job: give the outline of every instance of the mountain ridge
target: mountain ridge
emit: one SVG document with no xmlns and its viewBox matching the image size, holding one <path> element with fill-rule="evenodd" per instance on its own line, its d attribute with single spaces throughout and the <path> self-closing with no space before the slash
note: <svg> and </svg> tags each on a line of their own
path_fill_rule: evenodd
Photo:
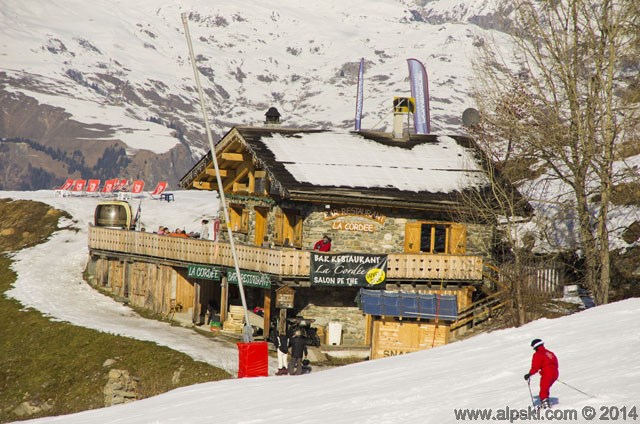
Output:
<svg viewBox="0 0 640 424">
<path fill-rule="evenodd" d="M 242 7 L 235 5 L 212 6 L 199 0 L 137 3 L 135 7 L 124 7 L 124 3 L 100 1 L 90 6 L 74 0 L 64 0 L 45 5 L 13 4 L 0 13 L 4 26 L 0 54 L 7 60 L 0 72 L 0 100 L 7 111 L 6 99 L 19 97 L 12 113 L 0 118 L 0 138 L 22 138 L 65 150 L 70 154 L 79 149 L 89 164 L 102 154 L 107 147 L 124 148 L 131 163 L 116 176 L 147 179 L 150 185 L 160 178 L 176 182 L 208 148 L 180 15 L 186 13 L 214 134 L 218 139 L 233 125 L 261 125 L 266 109 L 275 105 L 283 115 L 283 125 L 310 128 L 350 128 L 353 124 L 358 60 L 366 58 L 363 126 L 388 131 L 392 96 L 410 93 L 405 59 L 414 56 L 424 63 L 429 73 L 433 132 L 461 132 L 459 117 L 464 109 L 472 105 L 469 95 L 472 77 L 469 63 L 478 42 L 488 31 L 461 20 L 494 15 L 495 1 L 438 2 L 380 1 L 373 4 L 361 1 L 345 5 L 337 1 L 301 7 L 291 0 L 271 7 L 257 2 Z M 16 147 L 2 143 L 13 163 L 0 159 L 0 167 L 8 177 L 0 177 L 0 189 L 29 189 L 52 188 L 41 184 L 25 185 L 28 180 L 27 165 L 41 168 L 55 178 L 94 176 L 70 172 L 51 157 L 38 156 L 26 146 L 26 157 Z M 151 171 L 148 161 L 158 161 Z"/>
</svg>

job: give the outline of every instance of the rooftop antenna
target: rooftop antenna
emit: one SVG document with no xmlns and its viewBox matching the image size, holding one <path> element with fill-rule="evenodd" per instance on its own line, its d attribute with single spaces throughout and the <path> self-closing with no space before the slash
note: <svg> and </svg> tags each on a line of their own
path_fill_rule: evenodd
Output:
<svg viewBox="0 0 640 424">
<path fill-rule="evenodd" d="M 227 228 L 231 251 L 233 257 L 235 270 L 237 277 L 239 290 L 244 311 L 245 324 L 243 330 L 243 340 L 246 342 L 251 342 L 253 338 L 253 330 L 250 324 L 242 279 L 238 263 L 237 253 L 235 248 L 235 244 L 230 224 L 230 219 L 223 187 L 213 141 L 206 110 L 203 93 L 199 77 L 199 74 L 195 60 L 193 50 L 188 24 L 187 13 L 182 13 L 181 16 L 183 22 L 196 84 L 198 92 L 200 104 L 204 120 L 206 131 L 211 152 L 212 160 L 215 169 L 219 195 L 221 201 Z"/>
</svg>

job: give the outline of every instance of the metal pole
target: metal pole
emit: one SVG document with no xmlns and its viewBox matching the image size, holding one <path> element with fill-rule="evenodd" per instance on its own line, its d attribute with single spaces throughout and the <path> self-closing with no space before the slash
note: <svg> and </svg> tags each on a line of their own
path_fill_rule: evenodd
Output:
<svg viewBox="0 0 640 424">
<path fill-rule="evenodd" d="M 185 30 L 188 47 L 201 107 L 213 163 L 215 169 L 219 195 L 222 206 L 227 228 L 228 235 L 234 263 L 235 271 L 238 278 L 238 284 L 244 311 L 245 325 L 243 331 L 243 338 L 245 342 L 251 342 L 253 339 L 253 330 L 250 324 L 244 289 L 239 267 L 233 234 L 230 224 L 230 220 L 218 164 L 214 145 L 207 115 L 202 88 L 200 83 L 199 74 L 195 60 L 190 34 L 188 26 L 188 21 L 186 13 L 182 13 L 181 16 Z"/>
<path fill-rule="evenodd" d="M 530 385 L 530 379 L 527 379 L 527 383 L 529 388 L 530 395 L 532 402 L 532 406 L 536 407 L 535 406 L 535 402 Z"/>
<path fill-rule="evenodd" d="M 557 381 L 566 386 L 582 394 L 591 398 L 595 398 L 595 396 L 589 394 L 573 386 L 558 379 Z"/>
</svg>

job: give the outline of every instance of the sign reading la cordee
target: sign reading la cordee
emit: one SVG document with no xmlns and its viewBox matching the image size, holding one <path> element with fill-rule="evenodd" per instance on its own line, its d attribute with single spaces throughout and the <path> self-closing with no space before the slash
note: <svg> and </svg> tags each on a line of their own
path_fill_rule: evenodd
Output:
<svg viewBox="0 0 640 424">
<path fill-rule="evenodd" d="M 345 286 L 370 286 L 380 284 L 386 280 L 387 266 L 387 255 L 364 254 L 354 253 L 328 254 L 312 252 L 311 257 L 310 277 L 312 285 Z"/>
<path fill-rule="evenodd" d="M 187 276 L 190 278 L 206 279 L 211 280 L 221 280 L 221 268 L 219 267 L 210 266 L 193 264 L 188 264 L 188 272 Z"/>
<path fill-rule="evenodd" d="M 262 288 L 271 288 L 271 281 L 269 275 L 255 272 L 241 270 L 240 273 L 242 277 L 242 281 L 243 285 L 248 286 Z M 228 283 L 233 284 L 238 284 L 237 274 L 235 269 L 228 269 L 227 274 Z"/>
</svg>

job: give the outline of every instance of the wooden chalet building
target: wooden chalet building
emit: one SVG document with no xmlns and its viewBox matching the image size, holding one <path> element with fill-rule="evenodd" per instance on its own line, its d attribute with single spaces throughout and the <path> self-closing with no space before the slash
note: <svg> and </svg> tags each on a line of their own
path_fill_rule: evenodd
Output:
<svg viewBox="0 0 640 424">
<path fill-rule="evenodd" d="M 489 191 L 489 181 L 482 165 L 482 156 L 470 138 L 462 136 L 415 135 L 402 139 L 394 139 L 391 134 L 375 132 L 344 132 L 263 127 L 235 127 L 216 144 L 216 155 L 230 215 L 230 226 L 239 245 L 260 247 L 266 241 L 272 250 L 304 253 L 300 260 L 313 262 L 310 257 L 314 244 L 326 234 L 332 239 L 331 254 L 353 253 L 387 255 L 386 279 L 382 285 L 364 285 L 379 290 L 455 295 L 458 312 L 468 308 L 473 303 L 473 292 L 483 279 L 483 257 L 473 246 L 485 245 L 478 240 L 492 236 L 490 228 L 473 224 L 464 218 L 472 213 L 461 200 L 466 190 Z M 309 271 L 299 275 L 277 272 L 270 275 L 272 293 L 281 286 L 295 287 L 295 305 L 291 313 L 314 319 L 322 326 L 336 320 L 341 322 L 346 343 L 367 343 L 378 340 L 388 320 L 392 325 L 399 321 L 397 316 L 375 320 L 371 328 L 357 303 L 362 282 L 330 277 L 324 281 L 313 269 L 323 264 L 309 264 Z M 209 152 L 179 182 L 184 189 L 217 190 L 215 170 Z M 441 320 L 442 334 L 437 335 L 438 342 L 445 343 L 449 337 L 447 325 Z M 428 317 L 421 319 L 423 336 L 432 331 Z M 248 289 L 256 305 L 265 294 Z M 220 231 L 220 242 L 227 242 L 227 231 Z"/>
<path fill-rule="evenodd" d="M 398 139 L 383 132 L 351 132 L 267 127 L 233 127 L 214 147 L 226 199 L 249 309 L 263 306 L 264 318 L 251 315 L 252 324 L 268 332 L 271 317 L 302 317 L 314 321 L 314 326 L 327 335 L 322 343 L 371 346 L 371 358 L 401 354 L 447 343 L 467 321 L 483 279 L 483 255 L 478 246 L 493 238 L 493 226 L 476 224 L 470 207 L 462 200 L 470 190 L 490 196 L 491 190 L 481 154 L 470 137 L 410 134 Z M 216 241 L 176 238 L 130 231 L 91 227 L 89 235 L 90 260 L 89 269 L 90 281 L 128 299 L 133 304 L 164 314 L 187 311 L 194 322 L 200 322 L 209 301 L 217 306 L 226 329 L 240 328 L 243 315 L 226 226 L 223 221 Z M 184 189 L 217 190 L 216 174 L 210 151 L 179 182 Z M 325 234 L 333 240 L 330 253 L 313 252 L 313 247 Z"/>
</svg>

